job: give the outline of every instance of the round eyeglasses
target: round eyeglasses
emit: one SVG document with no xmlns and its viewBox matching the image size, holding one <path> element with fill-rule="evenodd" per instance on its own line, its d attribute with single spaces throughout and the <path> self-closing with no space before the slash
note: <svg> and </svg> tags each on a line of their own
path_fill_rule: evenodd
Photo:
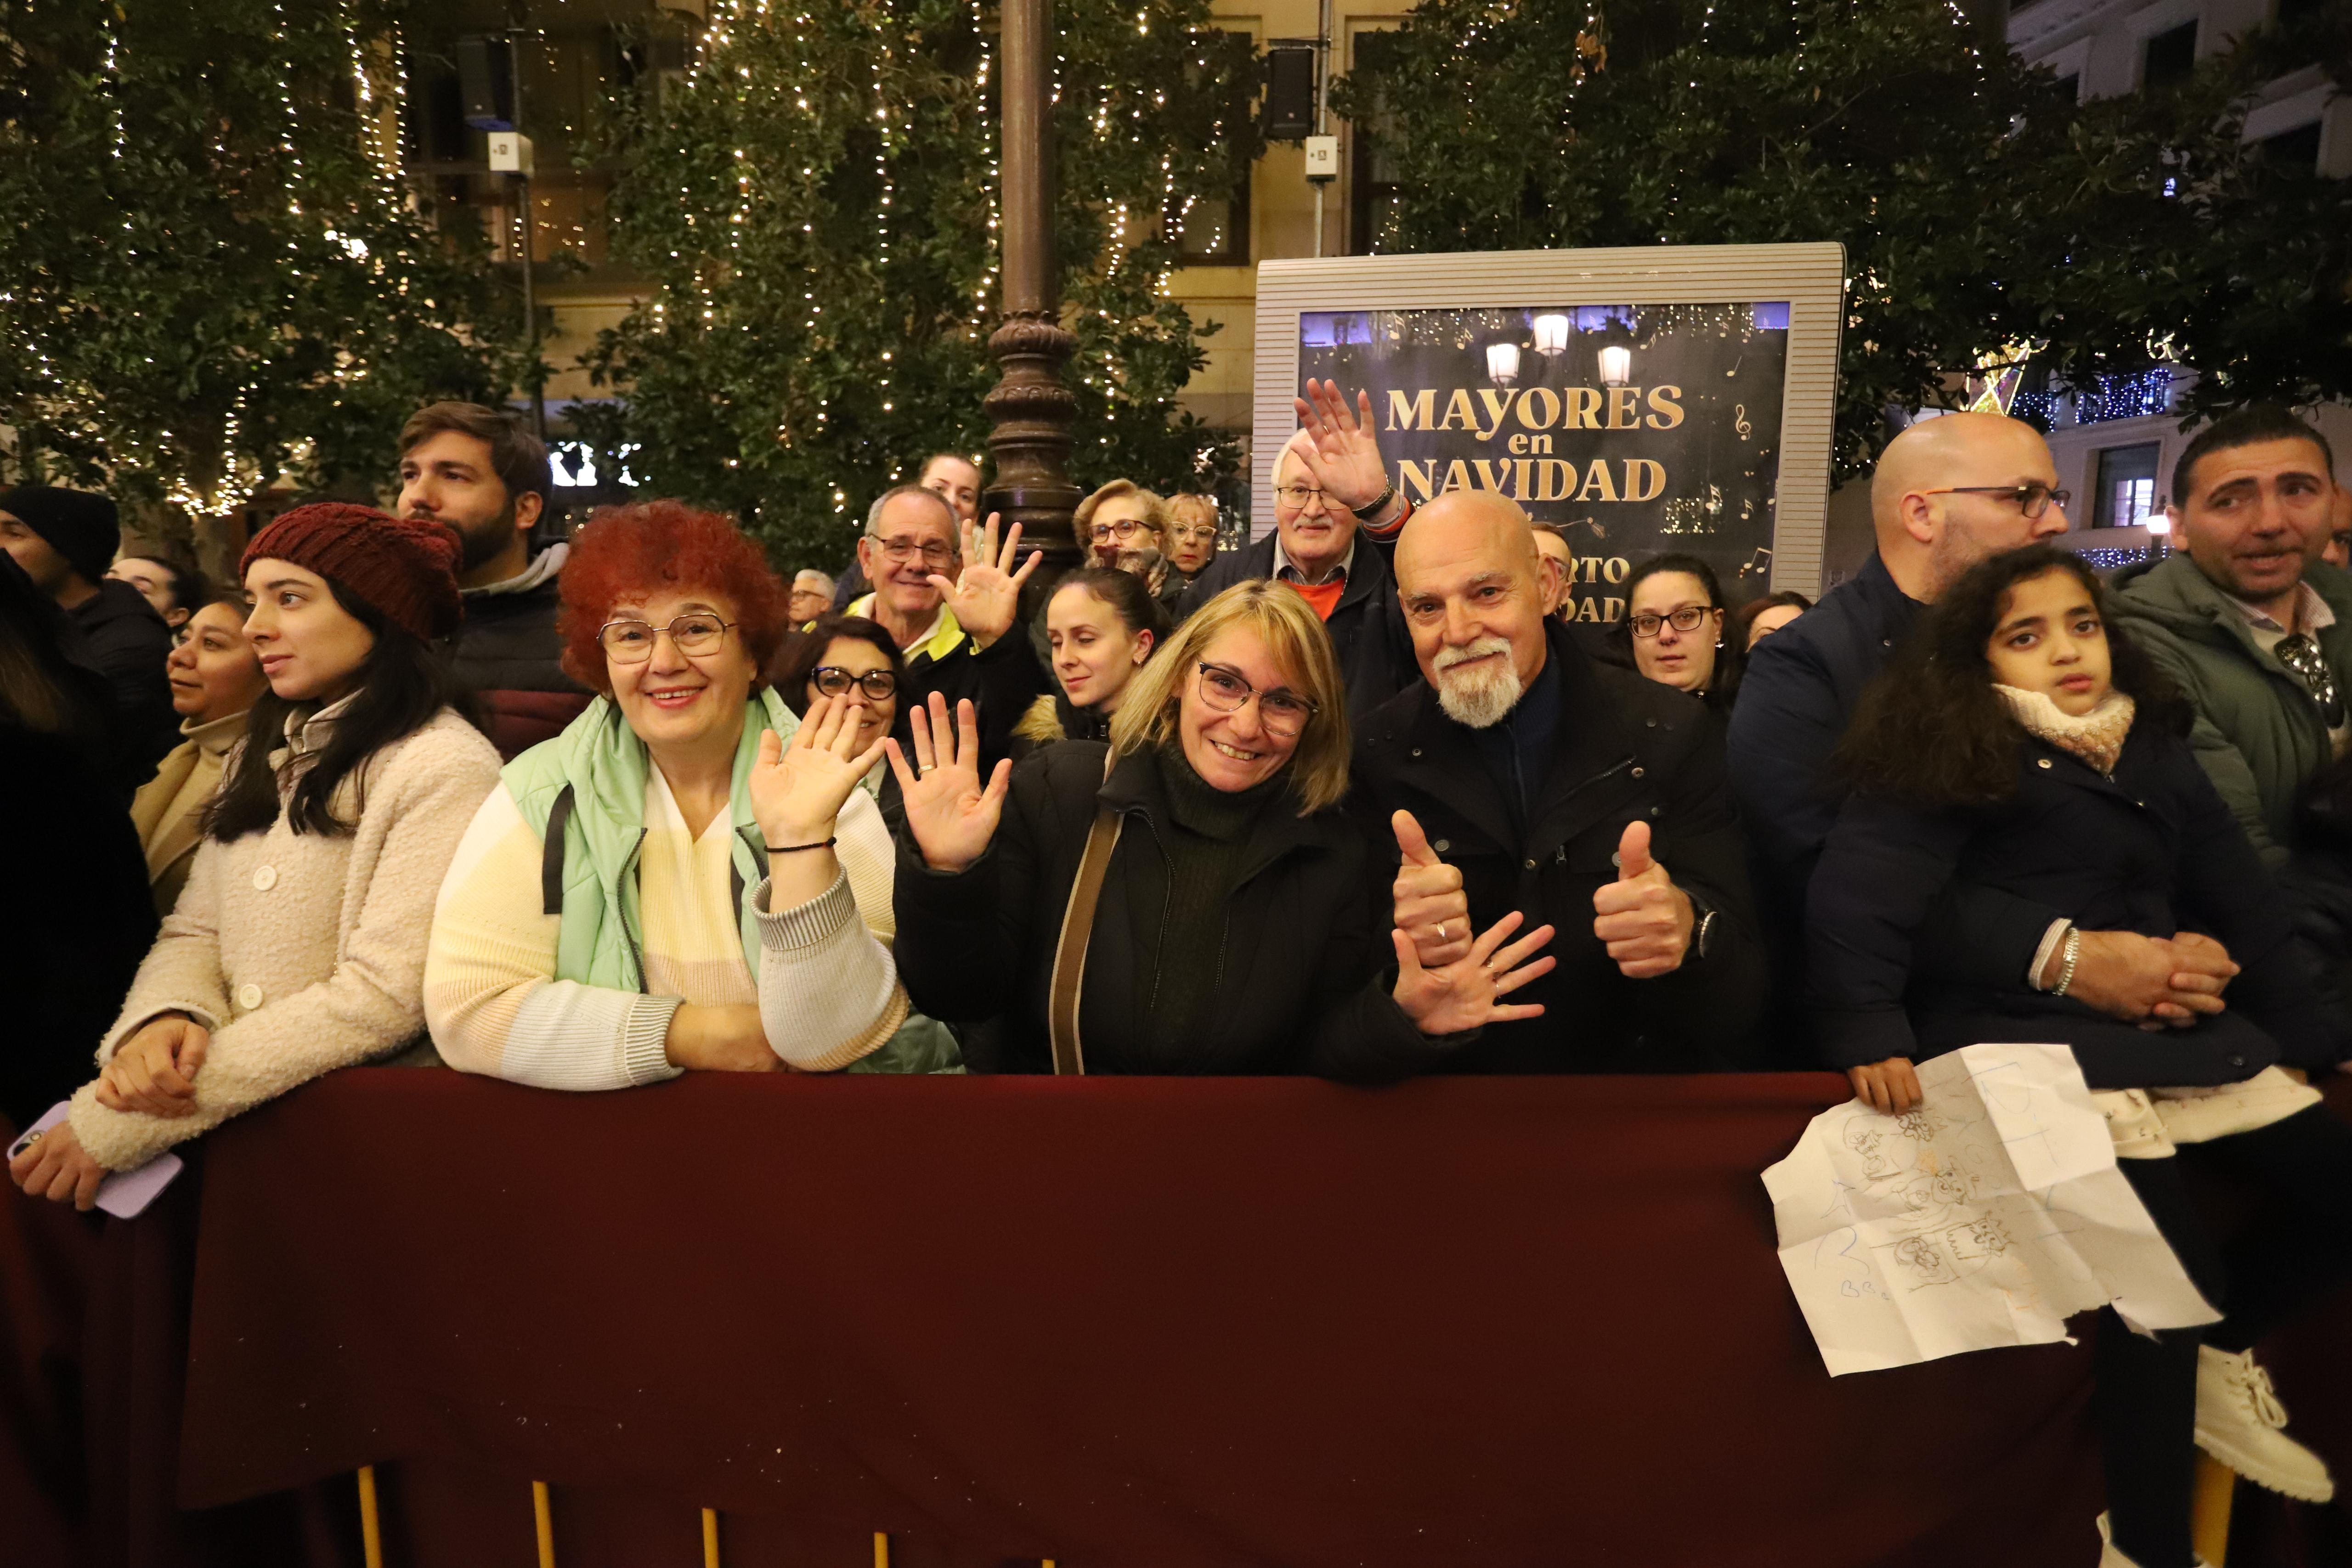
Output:
<svg viewBox="0 0 2352 1568">
<path fill-rule="evenodd" d="M 609 661 L 628 665 L 650 660 L 658 636 L 667 633 L 679 652 L 691 656 L 716 651 L 730 624 L 713 612 L 689 612 L 677 617 L 665 626 L 656 627 L 642 620 L 631 618 L 614 619 L 599 629 L 599 641 Z"/>
</svg>

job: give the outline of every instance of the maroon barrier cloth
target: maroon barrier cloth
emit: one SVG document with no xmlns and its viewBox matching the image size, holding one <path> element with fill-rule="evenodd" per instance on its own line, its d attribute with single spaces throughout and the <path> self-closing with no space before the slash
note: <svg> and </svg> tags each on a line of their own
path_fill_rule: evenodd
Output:
<svg viewBox="0 0 2352 1568">
<path fill-rule="evenodd" d="M 782 1519 L 853 1544 L 887 1530 L 909 1562 L 1023 1557 L 1130 1566 L 1550 1563 L 2086 1566 L 2099 1503 L 2083 1350 L 2040 1346 L 1829 1380 L 1778 1268 L 1760 1173 L 1844 1087 L 1837 1078 L 1462 1079 L 1366 1092 L 1308 1081 L 700 1077 L 625 1093 L 562 1095 L 429 1071 L 340 1072 L 232 1124 L 211 1139 L 182 1458 L 182 1502 L 210 1506 L 381 1461 L 415 1460 L 392 1531 L 434 1564 L 516 1560 L 511 1546 L 465 1539 L 484 1505 L 527 1531 L 528 1492 L 483 1505 L 480 1476 L 556 1482 L 561 1560 L 602 1562 L 591 1515 L 631 1497 L 676 1509 L 677 1562 L 694 1561 L 696 1506 L 719 1507 L 746 1539 Z M 782 1552 L 730 1552 L 730 1563 L 826 1560 Z"/>
</svg>

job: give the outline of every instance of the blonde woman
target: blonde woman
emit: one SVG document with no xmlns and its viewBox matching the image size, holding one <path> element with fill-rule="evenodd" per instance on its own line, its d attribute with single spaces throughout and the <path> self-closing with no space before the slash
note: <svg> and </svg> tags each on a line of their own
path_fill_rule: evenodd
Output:
<svg viewBox="0 0 2352 1568">
<path fill-rule="evenodd" d="M 1507 915 L 1454 966 L 1426 971 L 1373 910 L 1361 841 L 1337 808 L 1347 785 L 1349 745 L 1343 694 L 1328 635 L 1307 601 L 1284 586 L 1253 580 L 1210 599 L 1130 681 L 1108 742 L 1064 741 L 982 780 L 973 709 L 962 704 L 952 730 L 943 699 L 911 715 L 912 758 L 890 746 L 916 853 L 902 853 L 897 881 L 899 969 L 914 1004 L 936 1018 L 999 1020 L 980 1071 L 1044 1071 L 1058 1061 L 1096 1073 L 1284 1073 L 1369 1077 L 1397 1048 L 1538 1013 L 1504 998 L 1549 968 L 1548 925 L 1507 944 L 1521 917 Z M 1093 901 L 1072 899 L 1092 841 L 1103 868 Z M 1055 1017 L 1057 958 L 1066 985 Z"/>
</svg>

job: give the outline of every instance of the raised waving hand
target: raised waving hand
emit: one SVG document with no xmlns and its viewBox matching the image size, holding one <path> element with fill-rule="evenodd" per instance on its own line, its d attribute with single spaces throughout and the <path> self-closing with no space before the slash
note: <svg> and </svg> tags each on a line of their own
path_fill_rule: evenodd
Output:
<svg viewBox="0 0 2352 1568">
<path fill-rule="evenodd" d="M 772 729 L 761 735 L 759 756 L 751 771 L 749 788 L 753 810 L 772 852 L 820 842 L 833 837 L 835 821 L 851 791 L 882 757 L 886 741 L 878 739 L 862 753 L 854 750 L 861 706 L 849 700 L 821 695 L 814 699 L 789 743 Z"/>
<path fill-rule="evenodd" d="M 976 538 L 974 525 L 967 521 L 961 526 L 961 569 L 955 581 L 935 573 L 927 580 L 941 592 L 960 625 L 984 649 L 1007 633 L 1018 621 L 1020 590 L 1035 570 L 1043 554 L 1034 551 L 1015 569 L 1022 527 L 1015 522 L 998 545 L 998 514 L 991 513 Z"/>
<path fill-rule="evenodd" d="M 1294 397 L 1294 409 L 1312 444 L 1300 456 L 1327 497 L 1360 515 L 1387 491 L 1389 481 L 1374 433 L 1374 420 L 1369 392 L 1360 391 L 1356 408 L 1352 410 L 1336 382 L 1307 380 L 1305 397 Z"/>
<path fill-rule="evenodd" d="M 999 761 L 983 789 L 979 773 L 980 750 L 975 706 L 969 699 L 958 703 L 955 726 L 950 727 L 944 696 L 934 691 L 926 707 L 917 706 L 908 715 L 914 760 L 912 768 L 895 738 L 886 742 L 894 772 L 899 783 L 908 825 L 929 866 L 939 871 L 961 872 L 983 854 L 1000 821 L 1012 768 L 1010 760 Z"/>
</svg>

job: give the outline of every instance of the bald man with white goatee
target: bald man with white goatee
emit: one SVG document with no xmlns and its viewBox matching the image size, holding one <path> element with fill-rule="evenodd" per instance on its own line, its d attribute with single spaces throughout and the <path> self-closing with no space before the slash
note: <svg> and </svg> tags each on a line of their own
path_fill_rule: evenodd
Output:
<svg viewBox="0 0 2352 1568">
<path fill-rule="evenodd" d="M 1918 422 L 1897 435 L 1882 455 L 1871 482 L 1875 551 L 1855 578 L 1832 589 L 1815 609 L 1755 647 L 1730 723 L 1730 777 L 1755 865 L 1756 895 L 1766 930 L 1781 944 L 1774 963 L 1785 1066 L 1816 1066 L 1800 1029 L 1806 887 L 1843 797 L 1830 761 L 1864 691 L 1885 668 L 1928 604 L 1972 565 L 1993 555 L 2054 538 L 2069 528 L 2053 457 L 2040 433 L 2022 422 L 1990 413 L 1962 413 Z M 2120 1019 L 2187 1024 L 2223 984 L 2202 952 L 2129 933 L 2086 933 L 2069 995 Z M 2040 986 L 2049 953 L 2069 927 L 2053 908 L 1986 890 L 1955 904 L 1931 946 L 1960 972 L 2009 987 L 2022 974 Z"/>
<path fill-rule="evenodd" d="M 1544 1016 L 1488 1025 L 1474 1038 L 1416 1039 L 1392 1071 L 1461 1073 L 1670 1072 L 1741 1066 L 1768 988 L 1715 714 L 1676 690 L 1586 657 L 1569 627 L 1548 613 L 1553 580 L 1526 515 L 1511 499 L 1488 491 L 1451 491 L 1426 504 L 1404 524 L 1393 558 L 1398 593 L 1420 679 L 1358 722 L 1349 808 L 1371 847 L 1375 907 L 1386 908 L 1423 966 L 1458 961 L 1508 921 L 1555 931 L 1545 951 L 1553 967 L 1514 994 Z"/>
</svg>

